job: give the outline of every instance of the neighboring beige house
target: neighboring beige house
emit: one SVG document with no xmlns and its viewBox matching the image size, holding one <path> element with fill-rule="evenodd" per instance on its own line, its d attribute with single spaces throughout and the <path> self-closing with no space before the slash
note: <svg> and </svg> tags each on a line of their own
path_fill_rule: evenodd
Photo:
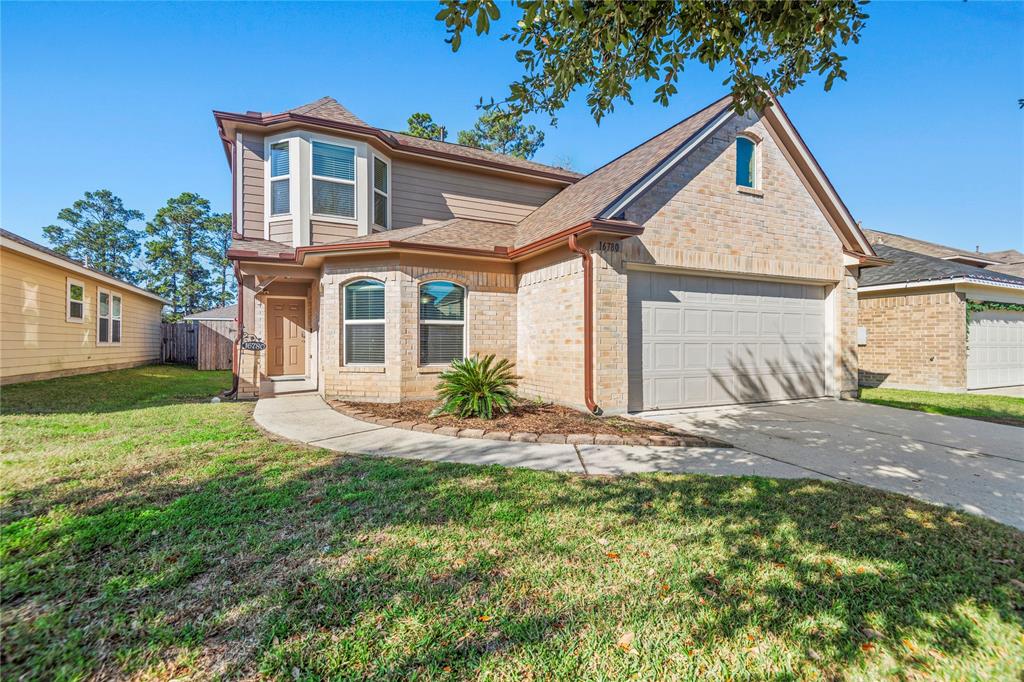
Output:
<svg viewBox="0 0 1024 682">
<path fill-rule="evenodd" d="M 722 98 L 587 176 L 525 160 L 379 129 L 362 121 L 330 97 L 279 114 L 214 112 L 233 176 L 235 237 L 228 256 L 238 264 L 242 337 L 237 395 L 251 398 L 288 388 L 314 388 L 326 397 L 389 402 L 432 397 L 438 374 L 455 358 L 493 353 L 516 362 L 521 394 L 606 413 L 819 396 L 848 396 L 857 392 L 857 277 L 861 267 L 882 264 L 778 103 L 757 114 L 736 115 L 730 98 Z"/>
<path fill-rule="evenodd" d="M 864 271 L 859 280 L 860 367 L 861 385 L 940 391 L 959 391 L 1024 386 L 1024 279 L 1001 271 L 988 256 L 885 233 L 867 231 L 877 253 L 893 264 Z M 972 264 L 984 259 L 984 268 Z"/>
<path fill-rule="evenodd" d="M 161 309 L 168 302 L 153 293 L 91 269 L 54 251 L 5 230 L 0 230 L 0 294 L 3 302 L 0 314 L 0 384 L 4 384 L 131 367 L 160 361 L 161 345 Z"/>
</svg>

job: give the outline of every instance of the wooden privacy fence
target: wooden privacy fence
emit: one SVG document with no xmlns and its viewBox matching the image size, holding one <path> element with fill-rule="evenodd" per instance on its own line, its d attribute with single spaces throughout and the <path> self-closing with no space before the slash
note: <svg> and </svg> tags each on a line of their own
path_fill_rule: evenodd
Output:
<svg viewBox="0 0 1024 682">
<path fill-rule="evenodd" d="M 162 323 L 162 361 L 196 366 L 200 370 L 213 370 L 230 369 L 233 355 L 233 347 L 236 334 L 236 326 L 233 320 L 195 320 L 172 323 Z"/>
<path fill-rule="evenodd" d="M 187 321 L 171 323 L 161 323 L 162 339 L 161 358 L 163 362 L 196 365 L 198 337 L 196 323 Z"/>
</svg>

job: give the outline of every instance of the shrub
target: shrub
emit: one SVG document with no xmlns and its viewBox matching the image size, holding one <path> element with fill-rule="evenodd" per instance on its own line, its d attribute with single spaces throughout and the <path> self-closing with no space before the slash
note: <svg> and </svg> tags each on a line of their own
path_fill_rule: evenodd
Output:
<svg viewBox="0 0 1024 682">
<path fill-rule="evenodd" d="M 440 382 L 434 387 L 442 403 L 432 412 L 432 416 L 447 413 L 463 418 L 479 417 L 493 419 L 496 412 L 507 413 L 516 399 L 514 391 L 519 377 L 513 373 L 514 364 L 506 359 L 495 361 L 495 355 L 491 354 L 481 358 L 475 356 L 462 360 L 453 361 L 450 368 L 439 375 Z"/>
</svg>

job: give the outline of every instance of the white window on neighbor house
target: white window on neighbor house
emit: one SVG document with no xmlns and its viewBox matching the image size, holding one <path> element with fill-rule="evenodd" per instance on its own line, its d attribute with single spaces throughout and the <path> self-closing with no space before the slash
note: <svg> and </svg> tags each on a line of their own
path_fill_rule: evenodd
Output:
<svg viewBox="0 0 1024 682">
<path fill-rule="evenodd" d="M 291 164 L 289 145 L 289 140 L 271 144 L 269 153 L 270 159 L 269 169 L 270 177 L 270 212 L 272 216 L 288 215 L 291 211 L 290 200 L 290 186 Z"/>
<path fill-rule="evenodd" d="M 121 344 L 122 332 L 122 299 L 120 295 L 114 294 L 104 289 L 98 289 L 97 294 L 97 345 Z"/>
<path fill-rule="evenodd" d="M 758 144 L 754 139 L 741 135 L 736 138 L 736 186 L 758 189 L 760 185 L 758 175 L 759 171 L 758 164 Z"/>
<path fill-rule="evenodd" d="M 85 299 L 84 294 L 85 286 L 83 281 L 68 278 L 66 285 L 66 321 L 71 322 L 80 323 L 84 322 L 84 313 Z"/>
<path fill-rule="evenodd" d="M 343 304 L 344 308 L 343 315 L 344 365 L 381 365 L 385 363 L 385 283 L 375 280 L 366 279 L 351 282 L 344 286 Z"/>
<path fill-rule="evenodd" d="M 457 359 L 465 358 L 465 311 L 466 291 L 464 287 L 448 281 L 433 281 L 421 285 L 419 301 L 419 365 L 446 365 Z"/>
<path fill-rule="evenodd" d="M 314 141 L 312 145 L 312 215 L 355 220 L 356 216 L 356 179 L 355 175 L 356 151 L 353 147 Z"/>
<path fill-rule="evenodd" d="M 389 164 L 379 157 L 373 156 L 373 224 L 390 229 L 390 215 Z"/>
</svg>

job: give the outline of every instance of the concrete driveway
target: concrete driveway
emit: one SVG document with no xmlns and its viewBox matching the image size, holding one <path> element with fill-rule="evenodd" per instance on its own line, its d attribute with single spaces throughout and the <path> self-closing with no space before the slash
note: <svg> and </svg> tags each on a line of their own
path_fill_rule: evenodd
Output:
<svg viewBox="0 0 1024 682">
<path fill-rule="evenodd" d="M 747 452 L 804 470 L 807 476 L 855 482 L 966 510 L 1024 529 L 1024 429 L 962 418 L 946 417 L 852 401 L 821 400 L 782 404 L 726 408 L 716 410 L 647 412 L 639 416 L 669 424 L 700 434 L 724 440 Z"/>
</svg>

